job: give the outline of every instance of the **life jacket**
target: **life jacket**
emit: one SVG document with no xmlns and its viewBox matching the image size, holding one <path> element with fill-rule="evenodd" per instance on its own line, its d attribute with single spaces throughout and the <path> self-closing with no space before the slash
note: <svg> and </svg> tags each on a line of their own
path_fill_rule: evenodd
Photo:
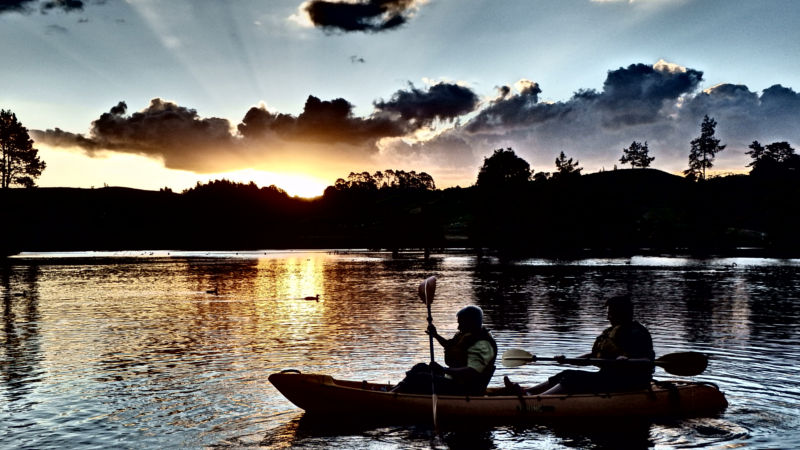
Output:
<svg viewBox="0 0 800 450">
<path fill-rule="evenodd" d="M 477 333 L 464 333 L 459 331 L 445 344 L 445 363 L 450 367 L 463 367 L 467 366 L 468 358 L 468 349 L 479 341 L 484 340 L 489 342 L 493 350 L 494 354 L 491 360 L 480 375 L 478 382 L 475 386 L 470 387 L 469 391 L 482 393 L 488 385 L 491 378 L 495 370 L 495 363 L 498 352 L 498 347 L 490 331 L 485 328 L 481 328 Z"/>
<path fill-rule="evenodd" d="M 652 340 L 650 335 L 646 328 L 637 321 L 633 321 L 629 323 L 613 326 L 604 330 L 600 336 L 596 339 L 592 349 L 592 356 L 596 358 L 611 359 L 615 359 L 620 356 L 624 356 L 630 358 L 648 358 L 652 360 L 655 356 L 652 345 Z M 640 370 L 632 370 L 631 368 L 621 369 L 622 372 L 645 372 L 651 375 L 655 367 L 647 367 Z M 607 368 L 601 368 L 601 371 L 616 371 L 615 369 Z"/>
</svg>

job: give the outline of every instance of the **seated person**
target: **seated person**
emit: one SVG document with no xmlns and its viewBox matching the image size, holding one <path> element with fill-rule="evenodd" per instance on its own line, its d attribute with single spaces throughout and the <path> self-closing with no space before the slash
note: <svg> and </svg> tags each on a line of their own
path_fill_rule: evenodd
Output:
<svg viewBox="0 0 800 450">
<path fill-rule="evenodd" d="M 629 296 L 617 296 L 606 301 L 608 319 L 611 325 L 595 341 L 591 352 L 578 358 L 596 358 L 609 360 L 609 364 L 601 364 L 599 372 L 589 372 L 577 370 L 565 370 L 536 386 L 527 390 L 528 394 L 598 393 L 644 389 L 649 387 L 654 368 L 653 361 L 655 357 L 651 336 L 647 329 L 633 318 L 633 307 Z M 629 360 L 636 363 L 614 363 L 615 360 Z"/>
<path fill-rule="evenodd" d="M 478 306 L 466 306 L 457 313 L 458 331 L 450 340 L 440 336 L 432 323 L 425 332 L 434 337 L 444 349 L 447 367 L 443 367 L 434 361 L 430 364 L 419 363 L 406 373 L 406 378 L 391 390 L 394 392 L 431 394 L 432 383 L 435 383 L 435 393 L 445 395 L 483 395 L 495 369 L 494 363 L 497 355 L 497 346 L 491 334 L 483 325 L 483 312 Z"/>
</svg>

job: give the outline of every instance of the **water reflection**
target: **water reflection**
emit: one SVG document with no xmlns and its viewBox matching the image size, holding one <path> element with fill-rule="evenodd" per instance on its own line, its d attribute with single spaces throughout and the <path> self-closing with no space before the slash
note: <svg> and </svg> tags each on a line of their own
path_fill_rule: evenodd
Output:
<svg viewBox="0 0 800 450">
<path fill-rule="evenodd" d="M 9 425 L 5 439 L 43 447 L 63 445 L 207 446 L 216 445 L 314 448 L 318 446 L 416 448 L 587 448 L 703 447 L 744 445 L 790 448 L 798 441 L 800 395 L 795 372 L 800 363 L 797 323 L 800 318 L 800 264 L 794 261 L 758 260 L 692 260 L 676 258 L 505 261 L 461 255 L 398 258 L 376 253 L 333 255 L 322 252 L 253 252 L 246 254 L 76 255 L 60 258 L 17 258 L 0 268 L 0 285 L 3 302 L 1 388 L 6 407 L 0 411 L 0 422 Z M 398 381 L 411 364 L 427 360 L 426 310 L 416 296 L 416 283 L 432 274 L 440 278 L 432 316 L 443 335 L 456 330 L 455 312 L 469 302 L 482 307 L 501 349 L 522 348 L 544 356 L 585 353 L 606 323 L 603 300 L 619 293 L 631 293 L 639 319 L 652 333 L 657 354 L 688 350 L 711 353 L 711 367 L 698 379 L 720 383 L 731 404 L 724 417 L 634 426 L 624 436 L 607 430 L 552 426 L 487 426 L 436 433 L 427 426 L 321 424 L 306 417 L 265 381 L 269 373 L 290 368 L 325 373 L 341 378 L 385 382 Z M 564 368 L 540 362 L 515 369 L 498 368 L 496 385 L 505 374 L 524 384 L 532 384 Z M 319 294 L 319 301 L 304 299 Z"/>
<path fill-rule="evenodd" d="M 2 371 L 3 393 L 9 408 L 23 419 L 25 413 L 31 410 L 36 401 L 29 397 L 40 381 L 42 374 L 41 363 L 42 357 L 39 326 L 40 316 L 38 306 L 38 286 L 39 266 L 33 265 L 19 269 L 0 264 L 0 283 L 3 289 L 2 293 L 3 309 L 2 359 L 0 359 L 0 371 Z"/>
</svg>

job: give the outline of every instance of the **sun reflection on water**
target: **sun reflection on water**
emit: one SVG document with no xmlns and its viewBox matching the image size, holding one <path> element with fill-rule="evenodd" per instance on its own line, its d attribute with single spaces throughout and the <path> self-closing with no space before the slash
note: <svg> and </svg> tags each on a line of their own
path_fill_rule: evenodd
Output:
<svg viewBox="0 0 800 450">
<path fill-rule="evenodd" d="M 501 348 L 521 348 L 545 355 L 580 354 L 605 325 L 600 297 L 630 288 L 636 297 L 640 320 L 652 331 L 658 354 L 687 350 L 712 352 L 712 365 L 699 379 L 721 384 L 732 403 L 722 422 L 704 421 L 643 427 L 643 443 L 656 446 L 720 446 L 762 439 L 778 448 L 795 448 L 784 438 L 774 437 L 796 425 L 797 386 L 793 374 L 800 357 L 795 347 L 798 313 L 798 264 L 775 261 L 769 266 L 739 262 L 672 261 L 662 267 L 630 267 L 626 263 L 558 265 L 506 264 L 461 256 L 393 259 L 387 255 L 337 255 L 311 251 L 257 252 L 227 255 L 118 256 L 33 258 L 0 267 L 0 296 L 5 304 L 0 341 L 0 397 L 7 402 L 0 419 L 10 424 L 7 439 L 28 440 L 32 446 L 75 446 L 74 435 L 85 436 L 87 446 L 108 446 L 112 442 L 151 447 L 212 446 L 219 443 L 308 446 L 329 440 L 344 447 L 358 439 L 369 445 L 379 438 L 402 447 L 409 428 L 365 429 L 346 436 L 302 421 L 295 429 L 291 424 L 303 414 L 266 382 L 267 375 L 286 368 L 327 374 L 344 379 L 396 382 L 411 365 L 429 359 L 426 310 L 415 294 L 419 281 L 432 274 L 440 278 L 432 315 L 441 334 L 451 335 L 456 328 L 455 313 L 466 303 L 481 306 Z M 498 448 L 511 447 L 519 439 L 560 449 L 576 439 L 593 444 L 604 443 L 604 436 L 563 433 L 547 428 L 508 432 L 505 428 L 486 431 Z M 495 384 L 506 374 L 522 384 L 532 384 L 562 369 L 554 365 L 539 364 L 517 369 L 498 368 Z"/>
</svg>

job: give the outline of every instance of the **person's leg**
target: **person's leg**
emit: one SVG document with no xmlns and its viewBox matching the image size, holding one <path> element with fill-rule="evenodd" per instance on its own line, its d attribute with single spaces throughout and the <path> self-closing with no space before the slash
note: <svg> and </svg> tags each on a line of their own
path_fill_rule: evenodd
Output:
<svg viewBox="0 0 800 450">
<path fill-rule="evenodd" d="M 543 392 L 542 395 L 588 393 L 599 392 L 603 390 L 601 387 L 603 378 L 599 372 L 588 372 L 576 370 L 565 370 L 549 380 L 552 384 L 552 387 Z"/>
<path fill-rule="evenodd" d="M 548 380 L 529 388 L 525 389 L 525 393 L 529 395 L 536 395 L 541 394 L 550 389 L 554 385 Z"/>
<path fill-rule="evenodd" d="M 431 390 L 431 370 L 429 365 L 424 363 L 418 363 L 405 373 L 406 375 L 404 379 L 390 390 L 391 392 L 408 393 L 430 394 Z"/>
<path fill-rule="evenodd" d="M 530 395 L 536 395 L 545 393 L 559 384 L 566 375 L 567 377 L 569 372 L 574 372 L 571 370 L 565 370 L 551 377 L 547 380 L 541 383 L 530 388 L 526 389 L 526 393 Z"/>
</svg>

